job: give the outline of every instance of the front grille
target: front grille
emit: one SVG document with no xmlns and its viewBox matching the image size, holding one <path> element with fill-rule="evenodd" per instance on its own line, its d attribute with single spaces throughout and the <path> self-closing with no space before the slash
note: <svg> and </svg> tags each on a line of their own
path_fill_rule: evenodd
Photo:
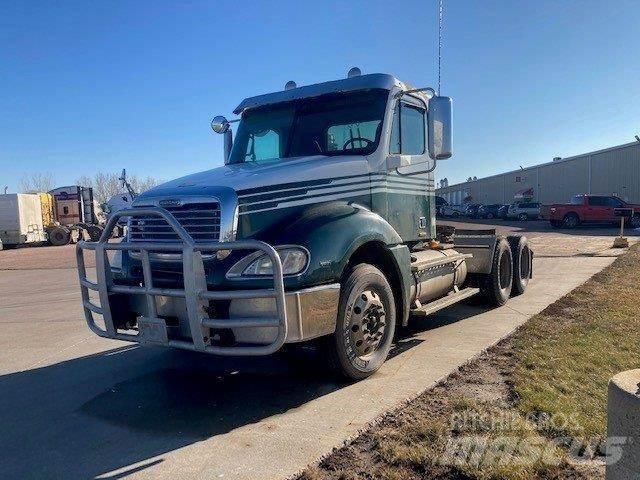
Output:
<svg viewBox="0 0 640 480">
<path fill-rule="evenodd" d="M 196 242 L 207 242 L 218 241 L 220 236 L 220 205 L 216 202 L 189 204 L 176 207 L 166 207 L 169 211 Z M 165 220 L 157 216 L 133 215 L 129 223 L 129 236 L 131 241 L 179 242 L 180 238 L 168 224 Z"/>
</svg>

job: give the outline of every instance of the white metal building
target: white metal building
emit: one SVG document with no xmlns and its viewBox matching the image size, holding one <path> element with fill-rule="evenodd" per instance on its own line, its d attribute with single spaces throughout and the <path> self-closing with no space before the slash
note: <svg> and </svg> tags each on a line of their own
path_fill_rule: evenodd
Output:
<svg viewBox="0 0 640 480">
<path fill-rule="evenodd" d="M 451 204 L 473 203 L 490 204 L 509 204 L 522 197 L 529 197 L 544 204 L 567 202 L 572 195 L 584 193 L 599 194 L 614 194 L 627 201 L 640 203 L 640 142 L 634 142 L 558 160 L 543 164 L 437 189 L 435 194 L 442 196 Z"/>
</svg>

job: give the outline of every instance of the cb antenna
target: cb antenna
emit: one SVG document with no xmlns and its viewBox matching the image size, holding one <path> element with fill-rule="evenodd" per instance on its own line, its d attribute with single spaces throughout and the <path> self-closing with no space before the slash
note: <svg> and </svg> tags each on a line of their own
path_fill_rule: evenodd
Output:
<svg viewBox="0 0 640 480">
<path fill-rule="evenodd" d="M 443 0 L 439 0 L 438 19 L 439 19 L 438 28 L 438 95 L 442 94 L 441 93 L 441 72 L 442 50 L 442 36 L 443 14 Z"/>
</svg>

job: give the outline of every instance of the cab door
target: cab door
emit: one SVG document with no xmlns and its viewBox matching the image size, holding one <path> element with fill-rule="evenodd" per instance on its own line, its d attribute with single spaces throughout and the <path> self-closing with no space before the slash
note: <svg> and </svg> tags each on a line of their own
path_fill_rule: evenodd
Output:
<svg viewBox="0 0 640 480">
<path fill-rule="evenodd" d="M 393 226 L 404 241 L 413 241 L 432 237 L 435 233 L 435 205 L 433 173 L 428 172 L 430 164 L 421 164 L 394 168 L 386 172 L 385 187 L 387 206 L 387 221 Z M 389 155 L 409 155 L 413 156 L 424 155 L 427 148 L 426 109 L 422 100 L 406 95 L 395 106 L 389 148 Z"/>
<path fill-rule="evenodd" d="M 598 223 L 607 221 L 611 218 L 613 218 L 613 209 L 609 207 L 607 197 L 597 196 L 589 196 L 587 199 L 587 205 L 585 209 L 584 221 Z"/>
</svg>

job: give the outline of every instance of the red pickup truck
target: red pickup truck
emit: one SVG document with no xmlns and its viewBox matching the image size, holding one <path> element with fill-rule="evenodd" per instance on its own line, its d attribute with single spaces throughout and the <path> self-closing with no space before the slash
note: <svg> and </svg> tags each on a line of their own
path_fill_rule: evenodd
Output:
<svg viewBox="0 0 640 480">
<path fill-rule="evenodd" d="M 608 223 L 619 222 L 620 217 L 615 215 L 615 210 L 621 208 L 633 210 L 633 214 L 627 223 L 634 228 L 640 227 L 640 205 L 627 203 L 615 196 L 593 195 L 574 195 L 568 204 L 557 204 L 541 207 L 541 218 L 548 219 L 553 227 L 574 228 L 582 223 Z"/>
</svg>

